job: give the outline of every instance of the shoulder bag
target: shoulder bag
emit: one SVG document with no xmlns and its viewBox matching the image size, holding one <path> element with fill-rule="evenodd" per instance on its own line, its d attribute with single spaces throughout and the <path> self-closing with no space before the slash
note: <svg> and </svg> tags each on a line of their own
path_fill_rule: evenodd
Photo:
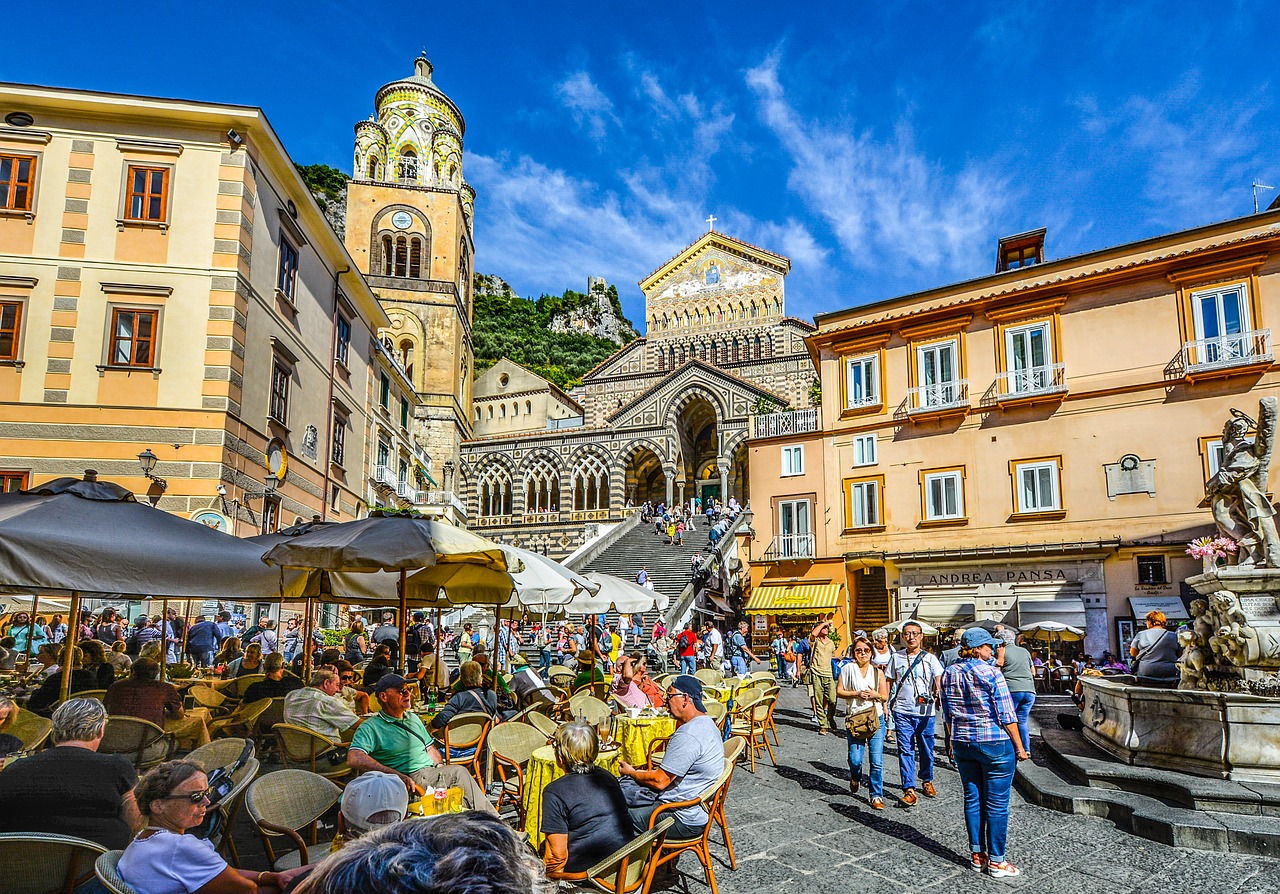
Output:
<svg viewBox="0 0 1280 894">
<path fill-rule="evenodd" d="M 845 729 L 854 739 L 866 741 L 874 737 L 880 728 L 880 714 L 876 703 L 850 711 L 845 716 Z M 873 666 L 873 681 L 878 690 L 881 672 L 878 667 Z"/>
</svg>

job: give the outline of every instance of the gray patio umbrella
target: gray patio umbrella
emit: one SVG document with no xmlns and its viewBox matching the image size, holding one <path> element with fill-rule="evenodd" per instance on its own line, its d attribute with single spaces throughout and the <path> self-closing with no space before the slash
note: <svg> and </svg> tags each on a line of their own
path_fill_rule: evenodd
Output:
<svg viewBox="0 0 1280 894">
<path fill-rule="evenodd" d="M 83 480 L 62 477 L 26 491 L 0 495 L 0 591 L 11 593 L 43 593 L 70 594 L 72 606 L 67 642 L 74 647 L 78 636 L 81 592 L 103 592 L 135 597 L 194 599 L 218 598 L 245 601 L 273 601 L 294 594 L 303 582 L 303 574 L 266 568 L 260 561 L 261 548 L 198 523 L 138 502 L 130 491 L 111 482 L 97 480 L 96 474 L 89 470 Z M 64 674 L 64 699 L 72 675 Z"/>
</svg>

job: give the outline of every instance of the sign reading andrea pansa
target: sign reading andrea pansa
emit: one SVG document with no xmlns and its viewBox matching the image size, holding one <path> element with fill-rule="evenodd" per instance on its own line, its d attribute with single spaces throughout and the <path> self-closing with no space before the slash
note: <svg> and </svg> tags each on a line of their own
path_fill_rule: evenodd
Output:
<svg viewBox="0 0 1280 894">
<path fill-rule="evenodd" d="M 900 587 L 955 586 L 971 586 L 985 584 L 1060 583 L 1082 582 L 1097 576 L 1097 566 L 1090 564 L 1063 564 L 1057 565 L 978 566 L 966 568 L 918 569 L 904 569 L 900 571 L 896 585 Z"/>
</svg>

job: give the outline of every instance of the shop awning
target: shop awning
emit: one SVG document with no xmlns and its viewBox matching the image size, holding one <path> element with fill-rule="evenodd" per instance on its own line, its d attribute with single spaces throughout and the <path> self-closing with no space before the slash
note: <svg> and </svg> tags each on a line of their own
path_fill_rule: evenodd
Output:
<svg viewBox="0 0 1280 894">
<path fill-rule="evenodd" d="M 1040 621 L 1053 621 L 1084 629 L 1085 625 L 1085 611 L 1082 601 L 1078 598 L 1061 598 L 1057 599 L 1033 600 L 1018 599 L 1017 607 L 1018 619 L 1015 625 L 1021 628 Z"/>
<path fill-rule="evenodd" d="M 917 619 L 925 620 L 938 627 L 956 627 L 975 620 L 975 604 L 971 599 L 957 600 L 941 598 L 922 598 L 911 616 Z"/>
<path fill-rule="evenodd" d="M 746 613 L 767 614 L 812 613 L 834 611 L 840 604 L 841 585 L 833 583 L 817 584 L 791 583 L 787 584 L 764 584 L 757 587 L 751 592 L 745 609 Z"/>
<path fill-rule="evenodd" d="M 1189 620 L 1190 618 L 1185 605 L 1180 597 L 1174 596 L 1162 596 L 1140 597 L 1128 597 L 1134 618 L 1143 619 L 1150 611 L 1160 611 L 1170 620 Z"/>
</svg>

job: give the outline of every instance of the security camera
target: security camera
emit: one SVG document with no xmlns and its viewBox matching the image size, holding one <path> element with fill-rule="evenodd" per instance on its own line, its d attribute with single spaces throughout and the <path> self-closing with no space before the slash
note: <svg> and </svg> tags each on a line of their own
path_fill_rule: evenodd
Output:
<svg viewBox="0 0 1280 894">
<path fill-rule="evenodd" d="M 221 496 L 226 496 L 227 492 L 225 485 L 219 484 L 216 489 L 217 493 Z"/>
</svg>

